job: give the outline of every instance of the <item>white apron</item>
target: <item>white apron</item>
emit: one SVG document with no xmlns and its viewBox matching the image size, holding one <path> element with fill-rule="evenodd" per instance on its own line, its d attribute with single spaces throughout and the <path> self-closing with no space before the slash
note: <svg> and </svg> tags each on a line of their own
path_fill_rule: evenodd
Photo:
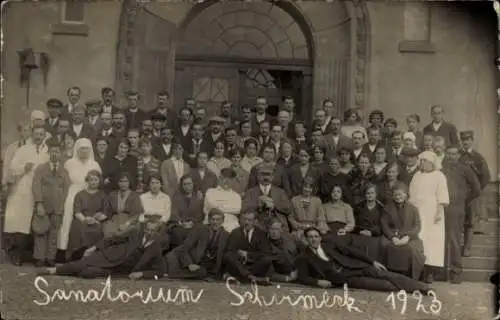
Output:
<svg viewBox="0 0 500 320">
<path fill-rule="evenodd" d="M 23 146 L 16 151 L 12 159 L 10 166 L 10 172 L 16 176 L 23 174 L 25 164 L 30 162 L 34 164 L 31 171 L 25 174 L 17 181 L 8 197 L 5 214 L 4 229 L 4 233 L 16 233 L 31 234 L 31 224 L 34 208 L 34 197 L 32 191 L 32 185 L 35 171 L 38 166 L 48 161 L 49 159 L 46 145 L 42 145 L 38 154 L 36 151 L 36 146 L 32 144 L 28 144 Z"/>
<path fill-rule="evenodd" d="M 440 214 L 442 218 L 438 223 L 433 222 L 438 208 L 438 204 L 449 204 L 449 197 L 446 178 L 440 171 L 434 171 L 432 172 L 417 172 L 411 181 L 409 190 L 410 202 L 418 208 L 421 224 L 421 230 L 418 237 L 423 241 L 424 252 L 425 256 L 425 264 L 431 266 L 443 267 L 445 260 L 445 220 L 442 208 Z"/>
</svg>

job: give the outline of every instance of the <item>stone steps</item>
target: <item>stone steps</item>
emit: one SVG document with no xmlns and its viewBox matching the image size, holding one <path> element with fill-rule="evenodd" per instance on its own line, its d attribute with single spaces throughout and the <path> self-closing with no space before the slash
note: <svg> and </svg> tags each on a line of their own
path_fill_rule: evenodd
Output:
<svg viewBox="0 0 500 320">
<path fill-rule="evenodd" d="M 463 268 L 466 269 L 478 269 L 489 270 L 494 271 L 499 269 L 499 262 L 496 256 L 490 257 L 482 257 L 472 256 L 470 257 L 463 257 L 462 260 Z"/>
<path fill-rule="evenodd" d="M 462 281 L 475 282 L 489 282 L 490 280 L 491 274 L 492 276 L 495 272 L 496 271 L 481 269 L 463 269 L 462 276 Z"/>
</svg>

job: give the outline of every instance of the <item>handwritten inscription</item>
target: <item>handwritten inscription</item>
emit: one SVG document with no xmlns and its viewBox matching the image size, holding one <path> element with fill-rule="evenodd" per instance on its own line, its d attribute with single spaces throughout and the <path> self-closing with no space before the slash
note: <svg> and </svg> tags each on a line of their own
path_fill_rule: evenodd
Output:
<svg viewBox="0 0 500 320">
<path fill-rule="evenodd" d="M 314 295 L 301 295 L 291 296 L 287 294 L 284 295 L 274 294 L 268 298 L 259 294 L 259 286 L 253 283 L 249 291 L 239 292 L 234 289 L 230 283 L 236 280 L 230 276 L 226 281 L 226 287 L 235 299 L 229 303 L 233 306 L 240 306 L 247 303 L 264 307 L 268 307 L 278 305 L 287 304 L 294 307 L 297 306 L 301 307 L 306 310 L 337 307 L 346 308 L 349 312 L 353 312 L 363 313 L 355 304 L 355 299 L 349 295 L 348 285 L 344 285 L 344 290 L 343 295 L 334 295 L 325 291 L 323 293 L 319 298 Z M 280 289 L 279 284 L 275 289 Z"/>
<path fill-rule="evenodd" d="M 151 287 L 145 290 L 140 290 L 132 292 L 128 292 L 124 290 L 113 290 L 110 276 L 105 281 L 100 283 L 104 286 L 99 290 L 91 289 L 87 291 L 79 290 L 66 290 L 58 288 L 50 294 L 47 290 L 49 283 L 45 278 L 39 276 L 35 278 L 34 285 L 37 291 L 43 296 L 42 300 L 33 300 L 34 303 L 40 306 L 45 306 L 55 301 L 74 301 L 86 303 L 89 302 L 100 302 L 104 300 L 112 302 L 119 302 L 126 303 L 133 299 L 138 300 L 144 304 L 155 303 L 159 302 L 176 304 L 181 305 L 181 304 L 198 303 L 204 293 L 203 288 L 196 293 L 189 289 L 170 289 L 164 290 L 164 288 L 154 289 Z"/>
<path fill-rule="evenodd" d="M 416 312 L 422 312 L 428 314 L 438 315 L 442 309 L 442 305 L 441 301 L 437 298 L 436 293 L 432 290 L 427 293 L 427 296 L 432 298 L 430 305 L 426 306 L 422 301 L 424 297 L 420 291 L 416 291 L 409 295 L 406 291 L 402 290 L 396 293 L 392 291 L 385 300 L 390 303 L 393 310 L 397 310 L 400 303 L 400 312 L 402 315 L 406 313 L 408 305 L 409 297 L 417 301 Z"/>
</svg>

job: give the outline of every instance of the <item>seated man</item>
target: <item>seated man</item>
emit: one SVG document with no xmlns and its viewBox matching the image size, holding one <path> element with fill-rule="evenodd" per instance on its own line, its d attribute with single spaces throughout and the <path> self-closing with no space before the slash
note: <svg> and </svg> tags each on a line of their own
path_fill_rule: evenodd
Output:
<svg viewBox="0 0 500 320">
<path fill-rule="evenodd" d="M 265 232 L 256 227 L 257 220 L 255 212 L 246 212 L 241 215 L 241 226 L 233 230 L 230 234 L 227 242 L 226 251 L 223 260 L 224 269 L 226 273 L 224 277 L 232 276 L 240 281 L 247 282 L 255 282 L 266 285 L 270 283 L 269 275 L 272 270 L 271 268 L 272 264 L 271 248 Z"/>
<path fill-rule="evenodd" d="M 354 248 L 337 243 L 330 245 L 322 244 L 320 231 L 314 226 L 303 231 L 309 244 L 297 261 L 298 275 L 299 281 L 304 284 L 326 288 L 340 286 L 346 284 L 353 288 L 381 291 L 395 291 L 404 290 L 409 292 L 418 291 L 426 294 L 430 289 L 424 284 L 400 274 L 394 273 L 389 271 L 380 263 L 369 258 L 362 252 Z"/>
<path fill-rule="evenodd" d="M 282 221 L 276 220 L 272 220 L 268 228 L 268 241 L 270 241 L 272 261 L 272 267 L 271 280 L 279 282 L 291 282 L 297 279 L 297 272 L 295 266 L 295 261 L 298 255 L 297 244 L 297 240 L 291 234 L 282 232 Z"/>
<path fill-rule="evenodd" d="M 272 184 L 272 179 L 274 170 L 274 166 L 271 164 L 261 164 L 258 168 L 258 185 L 247 190 L 244 195 L 242 202 L 242 212 L 257 212 L 258 226 L 259 228 L 264 229 L 268 226 L 271 219 L 276 218 L 282 222 L 284 230 L 289 231 L 287 219 L 291 211 L 291 206 L 289 198 L 284 190 Z"/>
<path fill-rule="evenodd" d="M 56 267 L 43 269 L 39 274 L 50 274 L 88 278 L 106 277 L 112 275 L 128 275 L 132 279 L 161 277 L 166 274 L 166 264 L 164 258 L 163 260 L 161 241 L 158 241 L 158 231 L 161 224 L 161 215 L 146 215 L 146 222 L 125 232 L 109 238 L 106 238 L 96 245 L 87 249 L 83 257 L 79 260 L 64 264 Z"/>
<path fill-rule="evenodd" d="M 208 217 L 209 225 L 205 225 L 200 223 L 195 225 L 190 232 L 183 244 L 169 253 L 166 257 L 168 268 L 168 274 L 170 278 L 199 279 L 206 279 L 208 280 L 220 278 L 220 274 L 221 264 L 228 236 L 228 233 L 221 227 L 224 220 L 224 214 L 220 211 L 215 209 L 210 212 Z"/>
</svg>

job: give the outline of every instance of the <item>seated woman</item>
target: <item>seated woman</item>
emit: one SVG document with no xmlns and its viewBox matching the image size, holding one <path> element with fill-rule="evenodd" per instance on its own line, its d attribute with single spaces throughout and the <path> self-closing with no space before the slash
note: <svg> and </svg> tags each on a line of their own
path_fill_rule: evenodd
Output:
<svg viewBox="0 0 500 320">
<path fill-rule="evenodd" d="M 126 230 L 130 226 L 135 224 L 140 216 L 144 211 L 139 195 L 131 189 L 131 181 L 130 174 L 126 172 L 121 173 L 118 181 L 119 189 L 118 191 L 112 191 L 108 196 L 108 201 L 107 214 L 109 218 L 104 225 L 103 231 L 106 238 L 117 234 L 122 231 Z"/>
<path fill-rule="evenodd" d="M 375 175 L 377 180 L 383 180 L 387 167 L 387 158 L 386 160 L 387 152 L 385 146 L 379 145 L 376 149 L 374 153 L 374 161 L 372 165 L 374 170 Z"/>
<path fill-rule="evenodd" d="M 214 209 L 215 209 L 224 213 L 224 220 L 223 227 L 228 233 L 239 227 L 239 216 L 242 206 L 242 201 L 241 196 L 230 188 L 229 181 L 235 177 L 235 172 L 230 168 L 221 169 L 221 175 L 219 181 L 219 185 L 215 188 L 208 189 L 205 195 L 203 210 L 205 214 L 205 223 L 208 223 L 208 214 Z"/>
<path fill-rule="evenodd" d="M 345 244 L 349 242 L 349 238 L 347 235 L 355 229 L 355 221 L 352 207 L 348 204 L 341 200 L 343 192 L 341 186 L 336 185 L 332 187 L 330 202 L 323 203 L 324 217 L 322 222 L 327 224 L 329 231 L 324 240 L 326 240 L 334 242 L 339 241 Z"/>
<path fill-rule="evenodd" d="M 243 195 L 247 187 L 249 178 L 249 174 L 241 165 L 243 155 L 243 151 L 240 149 L 235 149 L 230 151 L 229 155 L 231 159 L 232 163 L 230 168 L 234 170 L 235 174 L 235 177 L 231 179 L 229 183 L 232 190 L 241 195 Z"/>
<path fill-rule="evenodd" d="M 351 205 L 355 206 L 364 200 L 364 191 L 367 184 L 372 183 L 376 183 L 376 177 L 368 155 L 363 153 L 359 156 L 357 165 L 353 171 L 351 171 L 351 186 L 350 190 L 352 195 L 352 200 Z"/>
<path fill-rule="evenodd" d="M 130 144 L 127 139 L 123 139 L 118 144 L 116 152 L 116 155 L 110 157 L 104 162 L 103 173 L 103 178 L 104 190 L 108 192 L 119 189 L 119 182 L 122 172 L 128 172 L 129 174 L 130 189 L 135 190 L 136 186 L 137 172 L 138 165 L 137 164 L 137 158 L 128 154 L 130 149 Z"/>
<path fill-rule="evenodd" d="M 365 191 L 365 200 L 355 207 L 354 214 L 356 226 L 351 235 L 351 245 L 361 250 L 369 257 L 374 260 L 384 262 L 380 258 L 381 237 L 382 233 L 380 223 L 381 216 L 384 212 L 384 209 L 382 205 L 377 199 L 377 187 L 372 184 L 367 184 Z"/>
<path fill-rule="evenodd" d="M 161 215 L 161 222 L 165 224 L 170 221 L 171 213 L 171 200 L 169 196 L 161 191 L 162 184 L 161 183 L 161 177 L 157 174 L 153 174 L 148 177 L 147 184 L 149 191 L 140 195 L 141 202 L 144 209 L 144 213 L 139 216 L 139 222 L 145 222 L 145 215 Z"/>
<path fill-rule="evenodd" d="M 264 160 L 257 155 L 259 147 L 259 145 L 258 141 L 254 138 L 249 138 L 244 142 L 244 146 L 245 154 L 241 162 L 241 167 L 246 171 L 249 173 L 251 172 L 252 168 L 263 161 Z"/>
<path fill-rule="evenodd" d="M 331 199 L 331 191 L 334 185 L 340 185 L 343 191 L 343 201 L 349 203 L 350 201 L 349 187 L 350 183 L 350 176 L 340 171 L 340 163 L 338 158 L 332 158 L 328 160 L 328 170 L 324 172 L 321 176 L 319 180 L 319 189 L 318 194 L 323 203 L 329 202 Z"/>
<path fill-rule="evenodd" d="M 110 154 L 108 138 L 103 136 L 97 136 L 99 137 L 95 138 L 94 144 L 95 154 L 95 158 L 94 160 L 99 164 L 101 168 L 104 168 L 104 165 L 106 161 Z"/>
<path fill-rule="evenodd" d="M 404 184 L 398 183 L 392 188 L 393 201 L 388 203 L 385 208 L 387 212 L 382 215 L 381 222 L 382 232 L 385 237 L 383 240 L 383 249 L 385 253 L 385 259 L 387 268 L 392 271 L 404 274 L 414 279 L 418 279 L 423 269 L 425 260 L 422 240 L 418 237 L 421 227 L 418 209 L 407 201 L 407 189 Z"/>
<path fill-rule="evenodd" d="M 277 164 L 282 165 L 285 169 L 289 169 L 294 164 L 298 163 L 298 161 L 295 155 L 293 143 L 288 140 L 284 140 L 281 145 L 281 150 L 280 155 L 277 160 Z"/>
<path fill-rule="evenodd" d="M 392 163 L 387 165 L 387 169 L 385 172 L 385 176 L 383 180 L 378 184 L 379 190 L 378 195 L 378 199 L 384 204 L 385 204 L 393 200 L 392 194 L 392 190 L 395 185 L 402 182 L 398 180 L 400 167 L 397 163 Z"/>
<path fill-rule="evenodd" d="M 106 214 L 108 204 L 106 195 L 99 187 L 101 183 L 101 173 L 95 169 L 88 172 L 85 180 L 87 184 L 86 188 L 78 192 L 74 199 L 73 211 L 75 219 L 73 219 L 70 230 L 67 251 L 67 255 L 73 260 L 77 260 L 81 258 L 86 249 L 90 248 L 100 241 L 103 237 L 102 223 L 108 218 Z"/>
<path fill-rule="evenodd" d="M 140 149 L 140 154 L 137 159 L 137 171 L 138 175 L 137 180 L 137 192 L 142 193 L 147 191 L 148 189 L 147 177 L 154 175 L 158 175 L 160 172 L 161 161 L 156 158 L 152 155 L 152 141 L 148 138 L 142 138 L 139 145 Z"/>
<path fill-rule="evenodd" d="M 320 173 L 321 174 L 326 171 L 328 170 L 328 164 L 325 157 L 326 153 L 326 148 L 322 146 L 315 146 L 312 150 L 312 157 L 311 164 L 313 168 L 317 169 Z"/>
<path fill-rule="evenodd" d="M 292 212 L 288 217 L 289 222 L 292 227 L 292 234 L 295 235 L 298 240 L 305 241 L 302 231 L 312 226 L 315 226 L 321 230 L 326 232 L 328 228 L 324 220 L 324 210 L 320 199 L 314 195 L 314 182 L 312 178 L 307 177 L 303 183 L 301 194 L 297 195 L 291 199 Z"/>
<path fill-rule="evenodd" d="M 219 178 L 221 173 L 221 169 L 227 168 L 231 166 L 231 161 L 224 156 L 225 154 L 225 145 L 223 141 L 217 141 L 215 144 L 214 151 L 213 155 L 207 163 L 207 168 L 211 171 Z"/>
<path fill-rule="evenodd" d="M 203 195 L 196 187 L 190 174 L 186 174 L 181 177 L 178 189 L 172 198 L 172 205 L 171 220 L 177 222 L 176 226 L 171 229 L 171 243 L 173 247 L 177 247 L 178 245 L 182 244 L 195 224 L 203 223 L 204 218 L 203 209 Z"/>
</svg>

